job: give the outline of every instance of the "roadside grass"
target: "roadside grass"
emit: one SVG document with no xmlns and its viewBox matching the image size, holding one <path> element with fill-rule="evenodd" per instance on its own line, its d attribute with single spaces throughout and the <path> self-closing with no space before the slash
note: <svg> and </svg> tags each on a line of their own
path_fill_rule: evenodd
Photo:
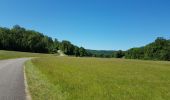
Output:
<svg viewBox="0 0 170 100">
<path fill-rule="evenodd" d="M 65 100 L 64 95 L 66 95 L 66 94 L 61 92 L 60 87 L 58 85 L 54 85 L 50 83 L 46 76 L 44 75 L 35 67 L 34 66 L 31 61 L 27 61 L 25 64 L 26 66 L 30 66 L 28 67 L 26 67 L 26 73 L 27 81 L 29 85 L 29 90 L 31 94 L 32 99 L 35 100 Z"/>
<path fill-rule="evenodd" d="M 16 58 L 29 57 L 41 57 L 52 56 L 52 54 L 48 54 L 34 53 L 24 52 L 12 51 L 0 50 L 0 60 L 3 59 L 7 59 Z"/>
<path fill-rule="evenodd" d="M 36 58 L 26 63 L 26 71 L 29 88 L 32 96 L 34 100 L 64 100 L 62 99 L 71 100 L 169 100 L 170 96 L 170 62 L 158 61 L 147 61 L 137 60 L 115 59 L 89 58 L 62 57 L 45 57 L 43 58 Z"/>
</svg>

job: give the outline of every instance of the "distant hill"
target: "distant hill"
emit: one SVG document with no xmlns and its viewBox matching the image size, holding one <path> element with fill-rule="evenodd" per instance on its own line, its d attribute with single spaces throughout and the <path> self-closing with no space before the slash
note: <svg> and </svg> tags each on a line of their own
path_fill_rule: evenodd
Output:
<svg viewBox="0 0 170 100">
<path fill-rule="evenodd" d="M 93 54 L 99 55 L 103 55 L 101 54 L 106 55 L 110 55 L 114 54 L 112 53 L 116 51 L 112 50 L 96 50 L 86 49 L 87 51 Z"/>
</svg>

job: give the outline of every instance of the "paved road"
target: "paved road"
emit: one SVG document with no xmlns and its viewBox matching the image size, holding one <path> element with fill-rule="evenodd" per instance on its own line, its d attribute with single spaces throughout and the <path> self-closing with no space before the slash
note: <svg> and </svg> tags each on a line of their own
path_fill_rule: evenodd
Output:
<svg viewBox="0 0 170 100">
<path fill-rule="evenodd" d="M 23 65 L 26 60 L 29 60 L 29 58 L 20 58 L 18 59 L 2 60 L 0 60 L 0 100 L 25 100 L 25 87 L 24 80 Z"/>
</svg>

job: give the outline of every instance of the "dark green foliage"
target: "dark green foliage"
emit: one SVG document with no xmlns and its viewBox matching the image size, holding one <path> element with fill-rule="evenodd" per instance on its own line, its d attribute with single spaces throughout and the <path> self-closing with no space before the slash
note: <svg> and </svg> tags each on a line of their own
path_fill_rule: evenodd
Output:
<svg viewBox="0 0 170 100">
<path fill-rule="evenodd" d="M 88 48 L 87 52 L 90 53 L 88 55 L 92 57 L 98 57 L 107 58 L 111 58 L 113 53 L 114 52 L 116 51 L 110 50 L 89 50 Z"/>
<path fill-rule="evenodd" d="M 63 40 L 60 44 L 59 49 L 60 47 L 60 51 L 61 49 L 65 54 L 69 55 L 73 55 L 74 53 L 74 45 L 72 45 L 69 41 Z"/>
<path fill-rule="evenodd" d="M 90 54 L 90 56 L 95 57 L 108 58 L 123 58 L 125 55 L 125 51 L 120 50 L 116 51 L 112 50 L 87 50 Z"/>
<path fill-rule="evenodd" d="M 125 58 L 132 59 L 140 59 L 159 60 L 169 60 L 170 62 L 170 40 L 165 39 L 161 37 L 157 38 L 154 42 L 147 45 L 143 47 L 137 48 L 132 48 L 126 51 L 127 52 L 123 51 L 119 50 L 120 51 L 104 50 L 87 50 L 82 47 L 80 47 L 80 48 L 72 44 L 71 42 L 64 40 L 61 42 L 60 42 L 56 39 L 53 40 L 51 37 L 46 36 L 41 33 L 37 32 L 33 30 L 28 30 L 24 28 L 19 26 L 20 25 L 15 25 L 12 29 L 4 28 L 0 27 L 0 49 L 8 50 L 21 51 L 29 52 L 46 53 L 57 53 L 58 50 L 62 50 L 65 54 L 70 55 L 79 56 L 84 57 L 82 56 L 97 57 L 104 57 L 108 58 L 112 57 L 117 58 L 123 58 L 125 55 Z"/>
<path fill-rule="evenodd" d="M 156 39 L 155 42 L 152 43 L 146 46 L 145 49 L 144 54 L 145 52 L 145 59 L 161 60 L 170 60 L 170 41 L 160 37 Z"/>
<path fill-rule="evenodd" d="M 53 45 L 53 41 L 52 38 L 45 36 L 44 35 L 40 33 L 35 31 L 27 30 L 26 29 L 19 26 L 20 25 L 15 25 L 12 29 L 4 28 L 0 28 L 0 49 L 12 50 L 19 51 L 26 51 L 33 52 L 46 53 L 50 52 L 50 49 L 49 48 Z"/>
<path fill-rule="evenodd" d="M 51 46 L 50 50 L 51 52 L 49 53 L 54 53 L 58 52 L 60 44 L 60 42 L 56 39 L 55 38 L 53 43 L 55 43 Z"/>
<path fill-rule="evenodd" d="M 129 59 L 143 59 L 144 57 L 144 48 L 142 47 L 140 48 L 132 48 L 127 51 L 126 52 L 125 57 Z"/>
<path fill-rule="evenodd" d="M 120 50 L 116 51 L 113 52 L 113 57 L 116 58 L 123 58 L 125 55 L 124 51 Z"/>
<path fill-rule="evenodd" d="M 1 28 L 0 26 L 0 49 L 8 50 L 21 51 L 31 52 L 44 53 L 57 53 L 57 52 L 59 49 L 63 51 L 64 53 L 68 55 L 83 56 L 87 56 L 87 54 L 88 54 L 84 48 L 80 48 L 72 44 L 68 41 L 63 40 L 65 41 L 60 42 L 56 39 L 53 40 L 51 37 L 46 36 L 41 33 L 31 30 L 26 30 L 25 28 L 18 26 L 20 25 L 16 25 L 11 29 L 5 28 Z"/>
<path fill-rule="evenodd" d="M 161 37 L 158 37 L 154 42 L 147 45 L 143 47 L 139 48 L 135 48 L 129 49 L 130 50 L 126 51 L 126 56 L 124 57 L 131 59 L 141 59 L 156 60 L 169 60 L 170 62 L 170 40 L 165 39 Z"/>
<path fill-rule="evenodd" d="M 87 56 L 87 54 L 86 50 L 82 47 L 79 48 L 80 57 Z"/>
<path fill-rule="evenodd" d="M 102 54 L 106 55 L 110 55 L 115 51 L 111 50 L 92 50 L 88 49 L 87 51 L 93 54 L 99 55 Z"/>
<path fill-rule="evenodd" d="M 79 56 L 80 56 L 79 47 L 75 46 L 74 49 L 74 53 L 76 57 Z"/>
</svg>

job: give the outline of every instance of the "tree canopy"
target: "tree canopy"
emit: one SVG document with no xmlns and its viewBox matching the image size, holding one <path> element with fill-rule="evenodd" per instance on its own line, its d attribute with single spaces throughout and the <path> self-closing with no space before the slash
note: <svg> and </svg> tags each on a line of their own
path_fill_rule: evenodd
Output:
<svg viewBox="0 0 170 100">
<path fill-rule="evenodd" d="M 143 47 L 137 48 L 133 48 L 126 51 L 126 53 L 125 57 L 131 59 L 141 59 L 156 60 L 169 60 L 170 62 L 170 40 L 164 39 L 166 38 L 158 37 L 155 41 Z"/>
<path fill-rule="evenodd" d="M 83 47 L 79 48 L 79 47 L 72 44 L 71 42 L 64 40 L 61 42 L 60 42 L 56 39 L 52 39 L 52 38 L 42 34 L 42 33 L 32 30 L 28 30 L 24 28 L 19 26 L 20 25 L 14 25 L 12 29 L 0 27 L 0 49 L 9 50 L 22 51 L 29 52 L 46 53 L 57 53 L 57 52 L 59 49 L 63 51 L 64 53 L 68 55 L 83 56 L 87 56 L 87 51 Z"/>
<path fill-rule="evenodd" d="M 0 27 L 0 49 L 8 50 L 21 51 L 29 52 L 46 53 L 57 53 L 58 50 L 60 50 L 64 52 L 65 54 L 70 55 L 84 57 L 82 56 L 99 57 L 103 57 L 112 58 L 110 57 L 119 58 L 124 58 L 124 57 L 128 59 L 140 59 L 159 60 L 169 60 L 170 62 L 170 40 L 160 37 L 159 37 L 153 42 L 145 46 L 136 48 L 132 48 L 126 51 L 118 50 L 119 51 L 107 50 L 88 50 L 82 47 L 78 47 L 78 46 L 72 44 L 70 41 L 64 40 L 60 42 L 56 38 L 54 39 L 45 35 L 42 33 L 32 30 L 28 30 L 24 28 L 19 26 L 20 25 L 16 25 L 12 27 L 14 28 L 9 29 L 9 28 Z"/>
</svg>

